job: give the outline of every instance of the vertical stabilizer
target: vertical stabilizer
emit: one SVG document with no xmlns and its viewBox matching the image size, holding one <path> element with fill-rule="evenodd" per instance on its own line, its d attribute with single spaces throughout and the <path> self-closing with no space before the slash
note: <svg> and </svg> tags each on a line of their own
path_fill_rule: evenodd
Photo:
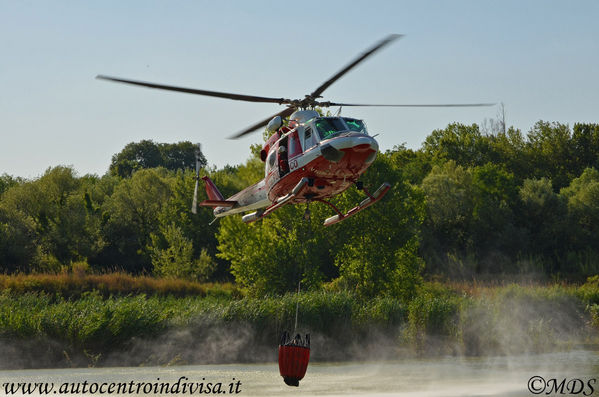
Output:
<svg viewBox="0 0 599 397">
<path fill-rule="evenodd" d="M 205 185 L 207 196 L 209 200 L 220 201 L 224 201 L 224 198 L 216 186 L 213 182 L 208 176 L 205 176 L 201 179 L 205 181 Z"/>
</svg>

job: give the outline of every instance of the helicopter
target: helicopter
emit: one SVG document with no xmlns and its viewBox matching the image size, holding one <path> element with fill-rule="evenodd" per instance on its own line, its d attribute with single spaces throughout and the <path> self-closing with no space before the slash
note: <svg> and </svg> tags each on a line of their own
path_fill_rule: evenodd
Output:
<svg viewBox="0 0 599 397">
<path fill-rule="evenodd" d="M 225 199 L 208 175 L 200 178 L 199 146 L 196 155 L 196 176 L 192 212 L 196 214 L 199 180 L 204 180 L 207 198 L 198 205 L 213 208 L 215 220 L 221 217 L 254 211 L 242 216 L 242 221 L 248 223 L 264 218 L 276 210 L 288 204 L 306 203 L 305 219 L 310 219 L 309 203 L 322 202 L 330 207 L 336 213 L 324 221 L 324 226 L 329 226 L 347 219 L 382 199 L 392 186 L 385 181 L 372 194 L 359 179 L 376 158 L 379 146 L 374 136 L 369 135 L 364 121 L 356 118 L 337 116 L 322 116 L 315 108 L 341 107 L 474 107 L 495 105 L 491 103 L 452 104 L 367 104 L 343 103 L 319 100 L 325 90 L 352 69 L 379 50 L 404 35 L 391 34 L 364 52 L 309 94 L 300 99 L 275 98 L 180 87 L 100 75 L 95 78 L 150 88 L 250 102 L 276 103 L 287 106 L 284 110 L 250 126 L 230 138 L 237 139 L 264 127 L 270 136 L 263 145 L 260 156 L 265 165 L 265 177 L 258 182 Z M 346 190 L 352 186 L 362 191 L 367 197 L 347 212 L 341 211 L 328 200 Z"/>
</svg>

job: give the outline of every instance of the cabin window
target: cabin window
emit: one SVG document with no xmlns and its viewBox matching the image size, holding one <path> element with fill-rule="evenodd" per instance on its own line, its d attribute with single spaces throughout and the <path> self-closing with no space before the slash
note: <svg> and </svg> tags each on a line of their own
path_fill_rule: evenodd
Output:
<svg viewBox="0 0 599 397">
<path fill-rule="evenodd" d="M 276 150 L 271 150 L 270 154 L 269 154 L 266 163 L 267 161 L 267 167 L 265 167 L 265 176 L 269 176 L 268 175 L 271 171 L 275 165 L 276 159 Z"/>
<path fill-rule="evenodd" d="M 306 127 L 304 135 L 304 151 L 305 151 L 314 146 L 315 146 L 316 142 L 315 143 L 314 137 L 312 133 L 312 129 L 310 127 Z"/>
<path fill-rule="evenodd" d="M 328 139 L 332 137 L 340 132 L 347 131 L 348 129 L 340 118 L 334 117 L 327 117 L 325 118 L 321 118 L 315 121 L 315 125 L 321 139 L 322 140 Z"/>
<path fill-rule="evenodd" d="M 367 134 L 365 123 L 361 120 L 350 118 L 343 118 L 346 124 L 350 131 L 358 132 L 362 133 Z"/>
<path fill-rule="evenodd" d="M 288 157 L 291 158 L 298 155 L 302 153 L 302 149 L 297 132 L 298 131 L 293 131 L 288 138 Z"/>
</svg>

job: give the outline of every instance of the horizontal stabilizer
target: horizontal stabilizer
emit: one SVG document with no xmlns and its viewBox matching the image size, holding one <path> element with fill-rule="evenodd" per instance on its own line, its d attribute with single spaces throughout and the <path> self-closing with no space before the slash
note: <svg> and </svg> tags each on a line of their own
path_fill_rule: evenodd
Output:
<svg viewBox="0 0 599 397">
<path fill-rule="evenodd" d="M 267 208 L 263 210 L 259 210 L 253 213 L 247 214 L 242 217 L 242 221 L 246 223 L 250 223 L 262 218 L 268 215 L 277 209 L 285 205 L 290 202 L 294 199 L 300 196 L 303 190 L 308 184 L 308 178 L 304 177 L 298 182 L 298 184 L 292 189 L 291 193 L 277 199 L 272 205 Z"/>
<path fill-rule="evenodd" d="M 237 205 L 237 201 L 217 200 L 206 200 L 199 203 L 200 206 L 211 207 L 233 207 L 236 203 Z"/>
</svg>

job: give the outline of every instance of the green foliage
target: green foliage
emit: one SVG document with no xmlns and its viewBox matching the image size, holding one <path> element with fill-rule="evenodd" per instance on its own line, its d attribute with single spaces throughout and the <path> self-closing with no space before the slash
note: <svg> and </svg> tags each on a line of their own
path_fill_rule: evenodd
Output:
<svg viewBox="0 0 599 397">
<path fill-rule="evenodd" d="M 588 305 L 599 305 L 599 275 L 595 275 L 588 278 L 585 284 L 582 285 L 578 290 L 578 295 L 582 300 L 582 301 Z"/>
<path fill-rule="evenodd" d="M 123 177 L 129 177 L 136 171 L 143 169 L 162 167 L 173 171 L 180 170 L 195 170 L 196 163 L 195 154 L 197 146 L 188 141 L 184 141 L 172 144 L 164 143 L 155 143 L 150 140 L 143 140 L 139 142 L 134 142 L 127 144 L 123 150 L 113 156 L 109 170 L 112 175 Z M 206 161 L 202 153 L 200 155 L 200 163 L 202 168 L 206 165 Z"/>
<path fill-rule="evenodd" d="M 557 266 L 561 259 L 556 251 L 557 247 L 564 244 L 565 224 L 567 216 L 567 207 L 564 198 L 554 192 L 551 181 L 545 177 L 540 179 L 525 179 L 519 190 L 520 206 L 516 209 L 520 223 L 527 231 L 526 244 L 529 252 L 543 258 L 545 271 L 549 273 Z"/>
<path fill-rule="evenodd" d="M 441 272 L 456 277 L 471 277 L 473 273 L 484 273 L 495 272 L 499 263 L 496 255 L 490 253 L 509 251 L 512 247 L 516 236 L 513 212 L 510 206 L 517 195 L 513 175 L 499 166 L 490 163 L 465 169 L 451 160 L 442 166 L 435 166 L 422 183 L 427 205 L 427 218 L 425 222 L 421 252 L 434 273 Z M 468 263 L 463 267 L 464 260 Z"/>
<path fill-rule="evenodd" d="M 221 220 L 217 235 L 218 243 L 218 257 L 229 262 L 231 274 L 235 277 L 236 282 L 247 288 L 254 295 L 261 295 L 269 293 L 282 293 L 297 289 L 298 282 L 302 280 L 303 288 L 312 289 L 319 286 L 326 268 L 330 233 L 318 225 L 303 222 L 303 209 L 299 206 L 286 206 L 265 219 L 253 224 L 244 224 L 239 217 L 228 217 Z M 238 168 L 237 177 L 242 179 L 245 186 L 254 183 L 263 177 L 263 163 L 256 159 L 251 159 Z M 311 209 L 314 218 L 323 214 L 323 209 L 313 205 Z"/>
<path fill-rule="evenodd" d="M 378 157 L 363 178 L 365 186 L 371 189 L 376 187 L 383 181 L 390 183 L 392 187 L 383 200 L 367 210 L 339 224 L 336 232 L 343 236 L 335 255 L 335 262 L 344 281 L 361 296 L 372 296 L 385 293 L 408 299 L 420 281 L 420 276 L 423 266 L 422 260 L 417 256 L 418 242 L 418 232 L 424 218 L 424 206 L 420 190 L 406 182 L 401 171 L 401 165 L 394 162 L 397 158 L 391 152 Z M 361 200 L 360 193 L 354 190 L 347 190 L 339 199 L 341 208 L 350 208 Z"/>
<path fill-rule="evenodd" d="M 571 143 L 571 133 L 568 126 L 560 123 L 551 123 L 540 121 L 533 126 L 528 136 L 530 159 L 535 178 L 546 177 L 551 179 L 554 185 L 558 189 L 566 185 L 572 176 L 571 170 L 574 168 Z"/>
<path fill-rule="evenodd" d="M 561 190 L 560 194 L 564 196 L 568 201 L 568 208 L 573 217 L 577 219 L 580 226 L 592 232 L 596 231 L 597 225 L 599 225 L 599 171 L 593 168 L 588 168 L 577 178 L 573 179 L 569 186 Z"/>
<path fill-rule="evenodd" d="M 21 178 L 15 178 L 5 173 L 1 175 L 0 176 L 0 196 L 1 198 L 2 194 L 10 188 L 19 184 L 23 182 Z"/>
<path fill-rule="evenodd" d="M 157 232 L 159 228 L 159 215 L 163 207 L 166 206 L 171 192 L 171 188 L 165 172 L 160 169 L 151 169 L 137 171 L 130 179 L 124 180 L 118 184 L 110 198 L 104 204 L 104 236 L 107 242 L 107 250 L 117 252 L 121 263 L 114 263 L 129 271 L 150 270 L 151 266 L 150 256 L 148 250 L 151 240 L 151 234 Z"/>
<path fill-rule="evenodd" d="M 65 299 L 60 295 L 45 293 L 6 291 L 0 292 L 0 336 L 16 347 L 23 341 L 50 341 L 40 355 L 56 350 L 58 357 L 87 353 L 95 364 L 102 364 L 104 358 L 139 345 L 134 340 L 147 339 L 143 343 L 145 347 L 168 339 L 168 353 L 162 360 L 144 356 L 144 351 L 134 350 L 132 364 L 140 364 L 147 361 L 165 364 L 178 353 L 193 360 L 189 343 L 201 340 L 201 335 L 220 334 L 242 328 L 246 336 L 243 350 L 261 350 L 278 340 L 281 332 L 294 327 L 296 303 L 300 303 L 298 331 L 308 330 L 330 348 L 319 359 L 346 358 L 355 353 L 353 346 L 358 345 L 362 352 L 376 334 L 376 346 L 384 345 L 384 353 L 392 357 L 396 351 L 413 351 L 423 354 L 451 354 L 488 355 L 545 352 L 584 341 L 596 334 L 597 304 L 585 300 L 582 287 L 554 285 L 542 287 L 538 286 L 472 287 L 468 290 L 436 283 L 424 283 L 408 305 L 388 295 L 364 300 L 352 291 L 289 293 L 279 296 L 236 299 L 193 296 L 177 298 L 161 295 L 112 296 L 90 291 L 75 299 Z M 588 288 L 595 288 L 597 279 L 590 279 Z M 177 341 L 180 335 L 190 335 L 182 343 Z"/>
<path fill-rule="evenodd" d="M 216 265 L 208 253 L 206 249 L 202 249 L 199 259 L 194 259 L 193 245 L 191 241 L 185 237 L 181 229 L 173 224 L 172 224 L 161 230 L 162 239 L 155 234 L 152 234 L 152 247 L 150 253 L 155 275 L 168 278 L 190 279 L 204 282 L 210 279 L 215 270 Z M 164 249 L 160 247 L 164 245 Z"/>
<path fill-rule="evenodd" d="M 13 266 L 21 269 L 28 260 L 34 269 L 56 271 L 59 264 L 81 259 L 93 254 L 97 246 L 95 241 L 97 231 L 88 216 L 82 191 L 82 180 L 76 177 L 75 173 L 71 168 L 59 166 L 47 170 L 45 174 L 36 181 L 17 185 L 5 192 L 0 203 L 0 215 L 4 220 L 1 227 L 7 231 L 7 236 L 13 240 L 7 242 L 9 246 L 6 253 Z M 20 238 L 22 246 L 20 253 L 15 253 L 12 244 L 19 243 Z M 30 247 L 35 246 L 35 254 Z M 22 241 L 28 237 L 30 241 Z"/>
<path fill-rule="evenodd" d="M 599 157 L 598 153 L 599 147 L 599 124 L 588 124 L 576 123 L 573 128 L 570 145 L 575 167 L 570 174 L 577 175 L 582 173 L 585 168 L 592 168 L 599 169 Z"/>
<path fill-rule="evenodd" d="M 450 160 L 442 166 L 435 166 L 423 181 L 422 186 L 426 201 L 427 216 L 425 225 L 423 242 L 426 246 L 425 250 L 464 250 L 470 245 L 468 229 L 472 222 L 474 205 L 473 200 L 471 174 Z M 441 245 L 445 246 L 434 249 L 432 245 Z"/>
<path fill-rule="evenodd" d="M 3 270 L 6 272 L 22 271 L 27 270 L 38 254 L 36 243 L 36 239 L 32 238 L 35 234 L 35 225 L 32 219 L 21 212 L 17 211 L 11 211 L 4 208 L 0 207 L 0 264 L 3 264 Z"/>
<path fill-rule="evenodd" d="M 190 277 L 194 274 L 193 245 L 191 241 L 184 236 L 180 228 L 172 224 L 161 230 L 162 239 L 166 241 L 161 245 L 161 238 L 154 234 L 151 235 L 152 241 L 152 247 L 150 251 L 154 273 L 158 276 L 176 278 Z M 159 247 L 165 244 L 164 248 Z"/>
<path fill-rule="evenodd" d="M 439 342 L 439 340 L 455 338 L 458 332 L 458 313 L 463 299 L 452 291 L 434 284 L 425 286 L 420 292 L 408 305 L 407 321 L 408 323 L 404 331 L 404 337 L 409 345 L 417 351 L 422 352 L 428 349 L 434 348 L 434 344 Z"/>
<path fill-rule="evenodd" d="M 490 161 L 489 155 L 490 149 L 489 141 L 481 134 L 478 125 L 474 124 L 470 126 L 455 123 L 449 125 L 446 129 L 433 131 L 425 140 L 423 144 L 423 150 L 428 154 L 434 158 L 436 162 L 443 162 L 453 160 L 459 165 L 468 166 L 482 165 Z"/>
<path fill-rule="evenodd" d="M 415 151 L 411 149 L 407 149 L 404 145 L 397 145 L 391 150 L 386 152 L 385 156 L 389 157 L 392 164 L 394 164 L 394 169 L 401 172 L 405 181 L 413 185 L 420 185 L 422 181 L 428 174 L 431 170 L 431 165 L 430 156 L 421 150 Z"/>
<path fill-rule="evenodd" d="M 195 146 L 188 142 L 161 145 L 148 140 L 130 144 L 114 156 L 109 174 L 100 177 L 92 175 L 78 176 L 72 168 L 61 166 L 48 169 L 41 177 L 29 181 L 4 174 L 0 178 L 0 270 L 7 273 L 40 271 L 57 272 L 72 268 L 72 263 L 89 263 L 89 272 L 120 270 L 129 272 L 179 275 L 209 281 L 236 281 L 255 296 L 295 290 L 300 279 L 305 289 L 316 290 L 324 283 L 354 290 L 362 297 L 389 295 L 408 303 L 424 278 L 436 276 L 463 279 L 482 279 L 534 272 L 552 278 L 580 281 L 599 272 L 599 173 L 599 124 L 575 124 L 572 130 L 568 125 L 540 121 L 526 134 L 515 128 L 480 129 L 478 125 L 453 124 L 432 132 L 418 151 L 401 145 L 379 156 L 362 178 L 367 188 L 373 190 L 386 180 L 393 187 L 381 202 L 337 225 L 324 229 L 321 222 L 333 213 L 326 205 L 311 203 L 312 223 L 302 222 L 304 206 L 286 206 L 255 225 L 242 225 L 238 215 L 208 226 L 213 218 L 211 211 L 203 208 L 196 215 L 189 213 L 195 181 Z M 200 175 L 209 175 L 226 197 L 263 178 L 264 165 L 257 156 L 260 146 L 254 146 L 251 157 L 242 165 L 202 170 Z M 353 207 L 365 197 L 352 188 L 331 200 L 342 211 Z M 199 189 L 199 201 L 205 199 L 204 189 Z"/>
<path fill-rule="evenodd" d="M 300 259 L 293 254 L 299 253 L 293 242 L 297 242 L 295 234 L 284 226 L 281 221 L 273 216 L 263 221 L 259 224 L 248 225 L 241 222 L 239 218 L 230 217 L 223 219 L 218 233 L 219 245 L 219 257 L 231 262 L 231 273 L 235 276 L 236 282 L 250 290 L 253 295 L 262 295 L 268 293 L 281 293 L 294 289 L 300 276 Z"/>
<path fill-rule="evenodd" d="M 0 337 L 7 338 L 15 342 L 31 338 L 54 341 L 49 350 L 58 343 L 62 350 L 72 353 L 84 351 L 95 355 L 108 356 L 111 352 L 124 350 L 135 339 L 157 337 L 170 331 L 189 332 L 221 332 L 225 329 L 243 327 L 252 333 L 249 345 L 272 346 L 273 341 L 277 341 L 282 331 L 293 327 L 298 296 L 292 293 L 278 297 L 256 298 L 247 298 L 239 300 L 191 297 L 179 298 L 139 295 L 134 296 L 104 297 L 95 292 L 83 294 L 78 300 L 69 300 L 42 293 L 31 293 L 17 294 L 5 292 L 0 294 Z M 298 326 L 326 338 L 335 346 L 339 346 L 342 354 L 348 354 L 341 346 L 356 340 L 366 340 L 370 331 L 378 330 L 386 332 L 390 329 L 398 329 L 405 319 L 405 309 L 391 298 L 378 298 L 363 302 L 350 292 L 333 293 L 317 292 L 303 292 L 299 297 L 300 313 Z M 146 357 L 139 357 L 140 364 Z"/>
<path fill-rule="evenodd" d="M 331 228 L 323 228 L 321 224 L 331 211 L 324 205 L 314 204 L 310 206 L 312 222 L 303 221 L 303 206 L 286 206 L 258 223 L 246 226 L 237 216 L 223 219 L 218 233 L 219 257 L 231 262 L 231 271 L 237 282 L 249 289 L 252 294 L 282 293 L 296 289 L 298 281 L 302 281 L 303 288 L 311 289 L 318 288 L 322 281 L 328 281 L 340 275 L 345 285 L 358 291 L 361 296 L 373 296 L 380 293 L 387 293 L 408 298 L 419 281 L 423 262 L 417 255 L 417 241 L 416 234 L 423 217 L 423 208 L 417 189 L 403 181 L 401 172 L 391 159 L 391 154 L 384 154 L 376 160 L 363 180 L 368 189 L 376 188 L 383 181 L 389 181 L 393 186 L 386 198 L 363 214 L 359 214 Z M 335 205 L 341 208 L 351 208 L 363 199 L 362 193 L 350 189 L 335 199 Z M 250 160 L 245 168 L 249 170 L 254 161 Z M 331 267 L 326 263 L 335 263 L 339 270 Z M 254 173 L 257 180 L 260 169 L 256 169 Z M 408 275 L 408 271 L 415 271 L 416 275 Z"/>
<path fill-rule="evenodd" d="M 594 304 L 589 306 L 589 312 L 591 316 L 591 325 L 598 329 L 599 329 L 599 304 Z"/>
<path fill-rule="evenodd" d="M 164 278 L 160 279 L 146 276 L 133 276 L 122 273 L 113 273 L 100 275 L 88 274 L 77 270 L 77 266 L 74 266 L 73 272 L 60 274 L 8 275 L 0 275 L 0 291 L 9 291 L 16 294 L 37 293 L 43 293 L 52 296 L 61 297 L 68 300 L 77 299 L 87 292 L 96 291 L 104 297 L 115 296 L 126 296 L 132 294 L 143 294 L 149 296 L 171 296 L 182 297 L 189 296 L 225 298 L 229 299 L 242 297 L 242 292 L 236 287 L 229 283 L 220 284 L 200 283 L 182 279 Z"/>
<path fill-rule="evenodd" d="M 87 293 L 75 301 L 66 301 L 59 297 L 49 304 L 51 297 L 43 294 L 26 294 L 16 297 L 6 294 L 0 294 L 0 336 L 16 338 L 44 336 L 66 341 L 69 345 L 85 349 L 106 350 L 120 347 L 133 336 L 141 337 L 155 335 L 166 326 L 169 313 L 162 310 L 158 298 L 147 298 L 143 295 L 126 298 L 112 298 L 104 299 L 96 293 Z"/>
<path fill-rule="evenodd" d="M 599 247 L 599 229 L 598 225 L 599 217 L 599 172 L 593 168 L 587 168 L 578 178 L 574 178 L 568 187 L 561 189 L 560 194 L 567 202 L 568 215 L 566 232 L 564 238 L 568 252 L 564 262 L 564 270 L 570 273 L 578 272 L 582 276 L 590 276 L 599 273 L 599 252 L 596 247 Z"/>
</svg>

